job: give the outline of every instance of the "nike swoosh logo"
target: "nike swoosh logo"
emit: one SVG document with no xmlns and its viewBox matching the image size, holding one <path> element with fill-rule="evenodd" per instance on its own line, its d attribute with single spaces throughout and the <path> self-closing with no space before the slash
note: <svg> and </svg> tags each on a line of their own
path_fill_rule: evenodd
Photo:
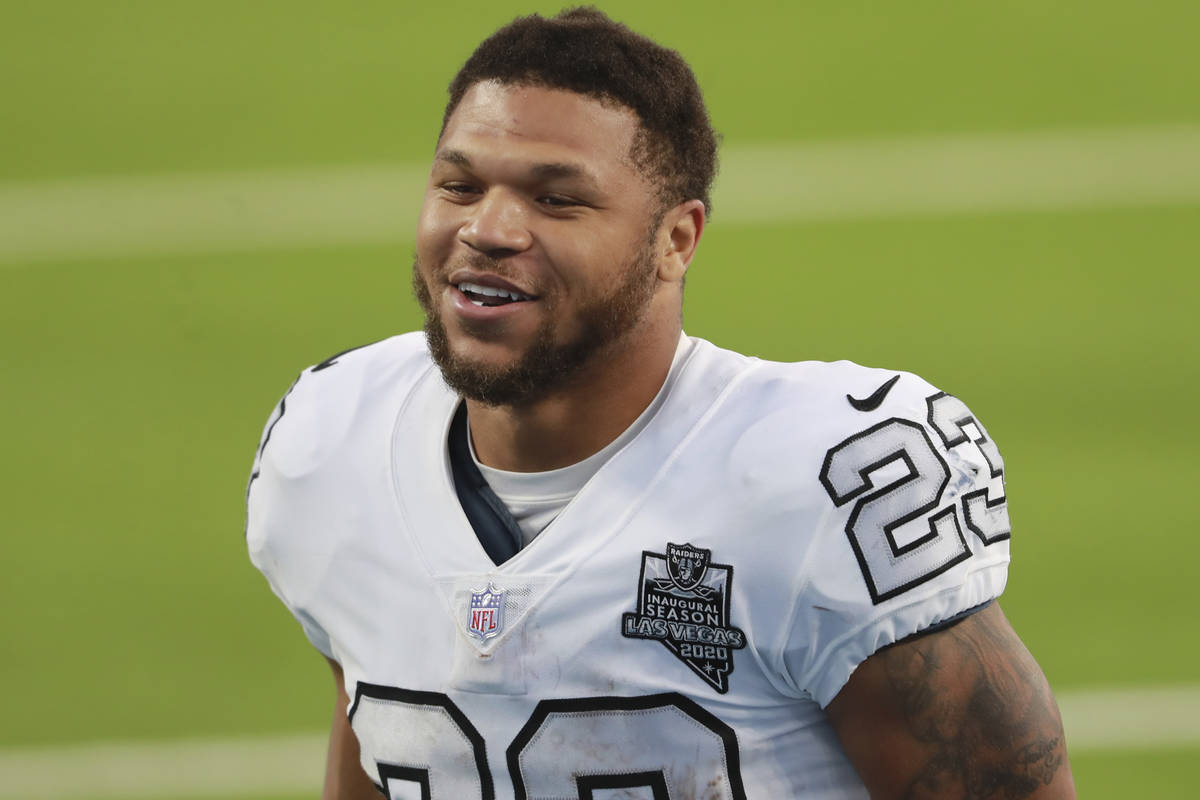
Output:
<svg viewBox="0 0 1200 800">
<path fill-rule="evenodd" d="M 884 383 L 869 396 L 862 399 L 858 399 L 847 393 L 846 397 L 852 407 L 861 412 L 867 412 L 875 410 L 880 406 L 891 389 L 894 386 L 901 376 L 897 374 Z"/>
</svg>

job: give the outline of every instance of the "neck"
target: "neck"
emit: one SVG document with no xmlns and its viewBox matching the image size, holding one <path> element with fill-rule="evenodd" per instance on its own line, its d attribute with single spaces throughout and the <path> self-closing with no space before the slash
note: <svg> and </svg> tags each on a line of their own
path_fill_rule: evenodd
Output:
<svg viewBox="0 0 1200 800">
<path fill-rule="evenodd" d="M 513 406 L 487 406 L 467 399 L 471 437 L 480 462 L 493 468 L 519 472 L 535 472 L 556 469 L 574 464 L 601 450 L 629 427 L 653 400 L 667 378 L 680 334 L 678 321 L 659 330 L 642 331 L 587 365 L 581 378 L 560 391 L 530 403 Z"/>
</svg>

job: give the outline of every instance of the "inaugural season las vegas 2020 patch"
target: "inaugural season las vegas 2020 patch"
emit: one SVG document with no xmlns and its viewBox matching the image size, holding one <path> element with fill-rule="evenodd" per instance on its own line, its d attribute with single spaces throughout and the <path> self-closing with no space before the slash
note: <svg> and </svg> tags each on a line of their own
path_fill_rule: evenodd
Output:
<svg viewBox="0 0 1200 800">
<path fill-rule="evenodd" d="M 732 566 L 711 563 L 711 550 L 668 542 L 665 555 L 644 550 L 639 581 L 637 611 L 622 614 L 622 635 L 631 638 L 657 640 L 721 694 L 728 691 L 729 676 L 733 669 L 733 651 L 745 647 L 746 641 L 743 631 L 729 625 Z"/>
</svg>

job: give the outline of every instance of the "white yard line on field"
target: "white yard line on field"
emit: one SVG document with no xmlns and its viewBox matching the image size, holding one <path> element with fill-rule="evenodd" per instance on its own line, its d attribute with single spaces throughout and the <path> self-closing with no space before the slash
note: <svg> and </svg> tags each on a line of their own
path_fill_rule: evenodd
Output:
<svg viewBox="0 0 1200 800">
<path fill-rule="evenodd" d="M 0 800 L 109 800 L 155 797 L 260 797 L 273 794 L 310 792 L 315 796 L 322 782 L 325 736 L 319 733 L 310 735 L 202 740 L 165 743 L 114 743 L 0 750 Z M 1063 692 L 1058 695 L 1071 751 L 1077 753 L 1093 750 L 1140 750 L 1200 747 L 1200 686 Z"/>
<path fill-rule="evenodd" d="M 738 226 L 803 221 L 1200 203 L 1200 125 L 1164 126 L 799 143 L 726 149 L 715 195 L 716 223 Z M 283 170 L 0 183 L 0 264 L 34 263 L 58 259 L 84 259 L 410 241 L 423 191 L 426 165 L 382 164 Z"/>
<path fill-rule="evenodd" d="M 1070 750 L 1137 750 L 1200 746 L 1200 685 L 1188 687 L 1079 690 L 1057 694 Z"/>
<path fill-rule="evenodd" d="M 324 771 L 324 734 L 163 742 L 122 742 L 0 751 L 0 798 L 7 800 L 132 800 L 139 798 L 174 798 L 234 796 L 248 799 L 292 792 L 319 793 Z"/>
</svg>

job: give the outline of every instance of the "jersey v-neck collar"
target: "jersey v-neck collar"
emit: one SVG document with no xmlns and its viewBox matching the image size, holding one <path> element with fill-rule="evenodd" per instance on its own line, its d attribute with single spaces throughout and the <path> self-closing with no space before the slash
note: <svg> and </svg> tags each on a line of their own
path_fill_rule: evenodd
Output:
<svg viewBox="0 0 1200 800">
<path fill-rule="evenodd" d="M 710 410 L 755 363 L 753 359 L 718 358 L 718 349 L 697 339 L 680 364 L 678 380 L 642 431 L 598 470 L 550 526 L 529 545 L 498 565 L 480 542 L 458 498 L 446 440 L 461 400 L 444 382 L 433 363 L 401 402 L 392 439 L 392 482 L 405 536 L 409 536 L 431 575 L 540 573 L 560 575 L 574 571 L 575 565 L 618 533 L 646 499 L 679 450 Z"/>
<path fill-rule="evenodd" d="M 694 345 L 693 340 L 681 333 L 668 373 L 663 384 L 647 406 L 625 430 L 601 450 L 578 462 L 558 469 L 539 472 L 518 472 L 496 469 L 482 464 L 477 458 L 468 431 L 460 430 L 458 415 L 450 432 L 449 450 L 459 498 L 486 550 L 497 537 L 496 522 L 501 523 L 509 537 L 515 536 L 517 550 L 527 546 L 550 524 L 606 462 L 627 445 L 646 427 L 673 389 L 682 364 Z M 467 444 L 466 453 L 472 464 L 458 463 L 464 454 L 461 445 L 464 438 Z M 503 510 L 492 513 L 491 509 L 499 502 Z M 473 495 L 480 495 L 464 499 L 464 490 Z"/>
</svg>

